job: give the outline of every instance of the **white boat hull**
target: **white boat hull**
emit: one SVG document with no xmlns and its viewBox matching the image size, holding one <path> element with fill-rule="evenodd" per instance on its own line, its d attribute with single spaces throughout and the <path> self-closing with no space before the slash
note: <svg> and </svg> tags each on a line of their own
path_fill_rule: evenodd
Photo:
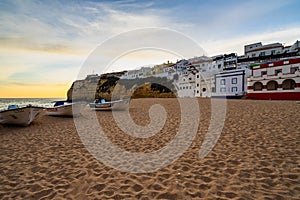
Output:
<svg viewBox="0 0 300 200">
<path fill-rule="evenodd" d="M 33 121 L 43 114 L 43 108 L 41 107 L 24 107 L 22 108 L 18 108 L 9 110 L 1 111 L 0 114 L 0 123 L 3 124 L 12 124 L 17 125 L 26 126 L 30 125 Z"/>
<path fill-rule="evenodd" d="M 81 111 L 85 105 L 80 103 L 76 103 L 74 104 L 64 105 L 51 108 L 46 108 L 46 114 L 50 116 L 70 116 L 70 117 L 74 116 L 78 116 L 81 112 Z"/>
</svg>

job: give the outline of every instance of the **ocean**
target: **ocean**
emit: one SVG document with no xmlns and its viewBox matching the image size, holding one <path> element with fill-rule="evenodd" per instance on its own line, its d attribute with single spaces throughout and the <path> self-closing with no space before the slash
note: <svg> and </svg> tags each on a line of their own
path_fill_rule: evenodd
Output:
<svg viewBox="0 0 300 200">
<path fill-rule="evenodd" d="M 34 106 L 49 107 L 53 107 L 54 104 L 53 101 L 57 101 L 64 100 L 66 99 L 58 98 L 0 98 L 0 110 L 7 109 L 8 105 L 12 105 L 12 104 L 20 106 L 18 107 L 24 106 L 28 106 L 26 105 L 30 104 Z"/>
</svg>

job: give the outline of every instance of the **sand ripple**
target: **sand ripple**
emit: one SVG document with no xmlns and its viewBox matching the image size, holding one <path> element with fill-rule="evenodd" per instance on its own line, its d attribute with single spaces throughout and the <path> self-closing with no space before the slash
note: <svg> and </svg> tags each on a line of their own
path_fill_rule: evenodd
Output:
<svg viewBox="0 0 300 200">
<path fill-rule="evenodd" d="M 210 115 L 210 99 L 200 99 L 201 117 L 198 133 L 192 145 L 178 160 L 165 168 L 152 173 L 133 174 L 118 171 L 107 166 L 96 160 L 87 150 L 82 143 L 76 131 L 72 118 L 43 117 L 28 127 L 0 126 L 0 199 L 296 199 L 300 199 L 300 151 L 299 147 L 300 135 L 300 125 L 297 121 L 300 117 L 300 105 L 290 101 L 227 101 L 227 115 L 222 134 L 215 148 L 203 159 L 198 158 L 200 147 L 209 125 Z M 112 142 L 120 147 L 132 152 L 152 152 L 165 146 L 175 135 L 180 122 L 180 114 L 178 110 L 178 104 L 175 99 L 140 99 L 132 101 L 130 112 L 134 121 L 140 125 L 147 125 L 150 119 L 147 113 L 151 105 L 159 102 L 165 107 L 168 117 L 165 127 L 157 134 L 149 138 L 134 138 L 123 133 L 112 121 L 112 114 L 108 112 L 98 112 L 97 117 L 108 137 Z M 152 165 L 150 161 L 144 165 Z M 127 165 L 128 161 L 120 164 Z"/>
</svg>

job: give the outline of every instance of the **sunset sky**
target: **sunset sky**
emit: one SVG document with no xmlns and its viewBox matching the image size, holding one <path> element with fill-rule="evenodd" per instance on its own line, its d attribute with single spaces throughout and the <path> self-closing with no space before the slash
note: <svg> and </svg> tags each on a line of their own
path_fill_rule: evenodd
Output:
<svg viewBox="0 0 300 200">
<path fill-rule="evenodd" d="M 250 1 L 234 0 L 207 0 L 203 1 L 193 0 L 171 0 L 137 1 L 133 0 L 115 1 L 82 1 L 78 0 L 72 1 L 60 1 L 0 0 L 0 98 L 11 97 L 66 97 L 66 93 L 71 84 L 78 76 L 78 72 L 90 53 L 100 44 L 106 40 L 124 32 L 147 27 L 165 28 L 177 31 L 196 41 L 205 51 L 209 57 L 218 54 L 235 52 L 242 56 L 244 45 L 256 42 L 271 43 L 280 42 L 286 45 L 292 45 L 296 40 L 300 40 L 300 0 L 267 0 L 263 1 L 257 0 Z M 145 51 L 141 51 L 127 55 L 114 64 L 113 71 L 136 68 L 142 65 L 157 64 L 170 60 L 181 59 L 168 53 Z M 100 73 L 100 69 L 96 67 L 91 73 Z M 122 41 L 124 45 L 131 41 Z M 135 40 L 143 40 L 142 36 Z M 202 55 L 189 55 L 193 57 Z"/>
</svg>

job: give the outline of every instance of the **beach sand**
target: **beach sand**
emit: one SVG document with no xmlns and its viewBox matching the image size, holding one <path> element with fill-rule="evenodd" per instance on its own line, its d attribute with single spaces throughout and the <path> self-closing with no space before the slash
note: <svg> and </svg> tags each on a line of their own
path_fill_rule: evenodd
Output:
<svg viewBox="0 0 300 200">
<path fill-rule="evenodd" d="M 199 159 L 200 147 L 209 126 L 211 113 L 211 99 L 199 99 L 200 115 L 200 124 L 197 134 L 189 148 L 176 161 L 165 167 L 154 172 L 142 173 L 136 173 L 122 172 L 106 165 L 94 158 L 84 146 L 77 132 L 72 118 L 64 118 L 44 116 L 28 127 L 0 126 L 0 199 L 296 199 L 300 199 L 300 122 L 300 105 L 293 101 L 227 100 L 227 107 L 226 120 L 219 139 L 212 151 L 205 158 Z M 138 125 L 147 125 L 149 121 L 148 111 L 151 105 L 158 103 L 165 107 L 168 117 L 165 125 L 160 132 L 149 138 L 135 138 L 123 133 L 113 121 L 112 112 L 96 112 L 98 119 L 106 135 L 113 143 L 130 152 L 143 152 L 148 153 L 158 150 L 168 144 L 175 136 L 180 124 L 180 108 L 176 99 L 136 99 L 131 101 L 130 112 L 133 119 Z M 83 119 L 94 111 L 85 108 Z"/>
</svg>

